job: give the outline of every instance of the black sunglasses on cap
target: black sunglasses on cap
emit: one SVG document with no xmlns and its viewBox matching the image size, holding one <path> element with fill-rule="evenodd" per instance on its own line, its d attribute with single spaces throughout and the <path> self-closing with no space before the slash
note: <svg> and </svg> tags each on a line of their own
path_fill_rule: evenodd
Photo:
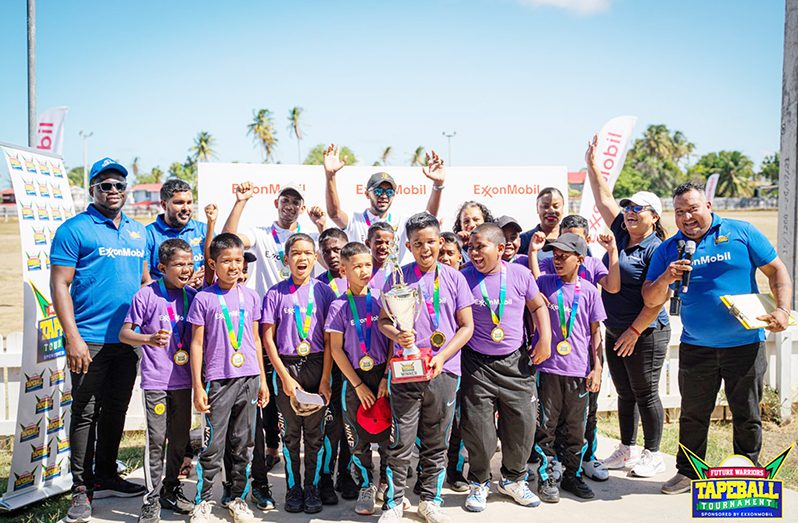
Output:
<svg viewBox="0 0 798 523">
<path fill-rule="evenodd" d="M 125 191 L 128 185 L 124 182 L 111 182 L 105 181 L 103 182 L 96 183 L 91 186 L 98 188 L 101 192 L 106 193 L 110 192 L 115 189 L 120 193 Z"/>
</svg>

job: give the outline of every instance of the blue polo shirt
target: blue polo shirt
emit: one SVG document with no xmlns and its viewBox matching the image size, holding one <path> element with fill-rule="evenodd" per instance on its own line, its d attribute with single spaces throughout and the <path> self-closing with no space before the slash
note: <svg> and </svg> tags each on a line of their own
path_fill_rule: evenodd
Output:
<svg viewBox="0 0 798 523">
<path fill-rule="evenodd" d="M 154 280 L 159 278 L 163 275 L 158 269 L 158 249 L 165 240 L 177 238 L 185 240 L 191 246 L 193 253 L 194 269 L 198 270 L 204 263 L 204 244 L 207 232 L 207 225 L 192 218 L 182 229 L 170 227 L 165 221 L 162 214 L 157 216 L 156 221 L 146 226 L 146 238 L 147 242 L 146 249 L 150 275 Z"/>
<path fill-rule="evenodd" d="M 720 299 L 722 295 L 759 293 L 756 278 L 756 269 L 771 262 L 777 257 L 776 251 L 764 235 L 750 223 L 732 219 L 725 219 L 713 213 L 713 221 L 706 235 L 699 241 L 692 262 L 693 268 L 688 292 L 681 294 L 682 301 L 681 316 L 683 327 L 681 342 L 699 346 L 725 348 L 757 343 L 765 340 L 764 329 L 747 330 L 734 317 Z M 652 281 L 658 278 L 677 257 L 677 241 L 688 239 L 680 232 L 662 243 L 653 255 L 646 279 Z"/>
<path fill-rule="evenodd" d="M 630 237 L 628 232 L 623 226 L 624 221 L 622 212 L 613 221 L 610 228 L 614 235 L 619 255 L 619 270 L 621 278 L 621 288 L 619 292 L 614 294 L 602 290 L 602 298 L 607 317 L 604 325 L 614 330 L 625 330 L 633 323 L 644 307 L 644 301 L 642 295 L 642 286 L 645 281 L 650 262 L 654 253 L 663 241 L 655 234 L 651 234 L 643 239 L 639 244 L 628 248 Z M 649 327 L 656 327 L 658 322 L 664 325 L 669 324 L 669 317 L 663 308 Z M 609 266 L 609 259 L 606 253 L 603 259 L 605 266 Z"/>
<path fill-rule="evenodd" d="M 51 264 L 75 268 L 75 275 L 69 291 L 73 299 L 75 320 L 80 334 L 84 341 L 92 343 L 119 343 L 118 335 L 133 297 L 140 287 L 145 256 L 146 240 L 144 226 L 122 213 L 118 230 L 112 220 L 101 214 L 92 203 L 86 211 L 71 218 L 58 227 L 51 246 Z"/>
</svg>

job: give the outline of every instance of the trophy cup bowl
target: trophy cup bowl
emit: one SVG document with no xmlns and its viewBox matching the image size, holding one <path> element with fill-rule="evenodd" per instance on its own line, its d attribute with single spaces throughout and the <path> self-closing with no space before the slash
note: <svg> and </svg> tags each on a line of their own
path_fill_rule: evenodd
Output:
<svg viewBox="0 0 798 523">
<path fill-rule="evenodd" d="M 398 330 L 405 332 L 413 331 L 415 321 L 421 310 L 421 296 L 418 288 L 399 283 L 394 285 L 389 291 L 381 294 L 381 299 L 387 314 Z M 426 381 L 430 379 L 429 361 L 431 357 L 431 348 L 418 348 L 414 342 L 412 347 L 402 349 L 402 353 L 389 361 L 392 375 L 392 381 L 397 383 Z"/>
</svg>

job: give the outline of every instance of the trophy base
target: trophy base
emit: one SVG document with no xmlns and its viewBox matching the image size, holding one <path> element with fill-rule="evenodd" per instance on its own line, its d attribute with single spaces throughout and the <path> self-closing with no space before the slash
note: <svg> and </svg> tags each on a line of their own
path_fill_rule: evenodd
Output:
<svg viewBox="0 0 798 523">
<path fill-rule="evenodd" d="M 432 356 L 430 348 L 420 348 L 420 354 L 406 357 L 403 356 L 395 357 L 390 360 L 391 378 L 392 383 L 403 383 L 427 381 L 431 378 L 431 371 L 429 363 Z"/>
</svg>

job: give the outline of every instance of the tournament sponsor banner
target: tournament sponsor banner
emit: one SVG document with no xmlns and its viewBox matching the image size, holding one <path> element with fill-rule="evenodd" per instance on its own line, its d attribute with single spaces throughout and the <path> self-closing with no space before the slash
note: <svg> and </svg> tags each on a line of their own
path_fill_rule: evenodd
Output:
<svg viewBox="0 0 798 523">
<path fill-rule="evenodd" d="M 66 116 L 68 111 L 68 107 L 57 107 L 50 109 L 39 115 L 37 130 L 36 148 L 40 150 L 50 152 L 58 155 L 62 155 L 63 143 L 64 127 Z"/>
<path fill-rule="evenodd" d="M 47 497 L 68 491 L 71 485 L 68 429 L 71 398 L 70 374 L 67 370 L 62 328 L 53 308 L 49 287 L 50 265 L 50 246 L 58 226 L 75 213 L 63 162 L 60 157 L 32 149 L 0 144 L 4 162 L 7 166 L 17 202 L 22 251 L 22 274 L 24 315 L 21 378 L 14 447 L 7 491 L 0 501 L 0 510 L 14 510 Z"/>
<path fill-rule="evenodd" d="M 715 173 L 708 177 L 706 185 L 705 190 L 707 201 L 712 202 L 716 191 L 719 178 L 719 173 Z"/>
</svg>

